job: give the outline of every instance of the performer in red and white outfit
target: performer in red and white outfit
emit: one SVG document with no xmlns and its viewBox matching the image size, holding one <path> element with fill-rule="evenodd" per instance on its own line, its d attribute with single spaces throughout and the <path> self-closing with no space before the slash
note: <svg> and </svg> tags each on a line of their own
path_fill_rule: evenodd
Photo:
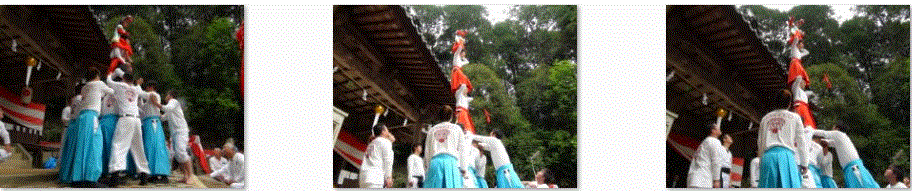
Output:
<svg viewBox="0 0 912 191">
<path fill-rule="evenodd" d="M 469 63 L 465 56 L 465 38 L 466 32 L 461 30 L 456 32 L 456 41 L 451 50 L 454 53 L 452 74 L 451 79 L 451 89 L 455 94 L 457 102 L 455 111 L 458 124 L 462 125 L 465 130 L 474 133 L 475 129 L 469 111 L 469 103 L 473 99 L 467 95 L 472 92 L 472 87 L 471 82 L 461 69 L 464 65 Z"/>
<path fill-rule="evenodd" d="M 132 71 L 131 67 L 129 67 L 132 62 L 131 56 L 133 55 L 133 51 L 129 41 L 130 35 L 127 31 L 123 28 L 129 26 L 133 21 L 133 17 L 128 15 L 116 26 L 113 36 L 111 40 L 111 44 L 112 50 L 110 54 L 110 59 L 111 61 L 107 73 L 113 72 L 116 67 L 120 64 L 126 64 L 127 71 Z"/>
</svg>

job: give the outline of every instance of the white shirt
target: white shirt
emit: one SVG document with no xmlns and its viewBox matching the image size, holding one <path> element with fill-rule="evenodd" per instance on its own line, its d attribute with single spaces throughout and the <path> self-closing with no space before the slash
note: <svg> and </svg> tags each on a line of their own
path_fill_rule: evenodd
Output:
<svg viewBox="0 0 912 191">
<path fill-rule="evenodd" d="M 487 158 L 486 155 L 485 155 L 479 151 L 479 155 L 476 159 L 475 163 L 476 165 L 475 167 L 477 171 L 476 172 L 478 177 L 483 178 L 485 178 L 484 177 L 486 173 Z"/>
<path fill-rule="evenodd" d="M 789 46 L 790 50 L 790 58 L 796 58 L 800 59 L 805 56 L 809 54 L 809 51 L 805 49 L 799 49 L 796 44 L 792 43 L 794 44 Z"/>
<path fill-rule="evenodd" d="M 840 167 L 845 167 L 848 163 L 853 161 L 859 158 L 858 153 L 852 142 L 846 134 L 842 132 L 837 131 L 813 130 L 814 135 L 823 137 L 834 141 L 830 145 L 835 148 L 836 153 L 840 161 Z"/>
<path fill-rule="evenodd" d="M 414 153 L 408 157 L 407 161 L 407 166 L 408 174 L 410 178 L 414 176 L 422 176 L 422 178 L 425 174 L 425 169 L 423 161 L 421 157 Z"/>
<path fill-rule="evenodd" d="M 189 131 L 187 123 L 184 117 L 184 114 L 180 102 L 175 99 L 171 99 L 168 103 L 162 106 L 162 110 L 165 112 L 163 118 L 168 121 L 171 131 Z"/>
<path fill-rule="evenodd" d="M 115 91 L 114 95 L 119 114 L 124 115 L 132 115 L 139 118 L 138 98 L 144 98 L 148 97 L 148 93 L 142 90 L 138 86 L 134 86 L 123 82 L 116 82 L 112 80 L 113 75 L 108 75 L 106 81 L 108 85 Z M 114 75 L 123 76 L 123 71 L 118 68 L 114 70 Z"/>
<path fill-rule="evenodd" d="M 359 180 L 362 183 L 378 184 L 383 185 L 386 177 L 392 177 L 393 155 L 392 144 L 389 139 L 381 137 L 375 137 L 367 147 L 360 169 Z"/>
<path fill-rule="evenodd" d="M 81 91 L 82 98 L 81 105 L 81 110 L 90 110 L 94 111 L 99 112 L 101 107 L 101 98 L 105 95 L 114 93 L 113 89 L 109 88 L 104 82 L 100 81 L 91 81 L 86 83 L 83 87 Z"/>
<path fill-rule="evenodd" d="M 156 102 L 161 103 L 160 100 L 160 96 L 158 93 L 154 92 L 146 92 L 150 95 L 148 97 L 144 99 L 145 101 L 143 102 L 146 102 L 142 105 L 143 117 L 143 118 L 148 117 L 157 117 L 161 116 L 161 109 L 154 105 L 153 103 Z"/>
<path fill-rule="evenodd" d="M 805 80 L 802 76 L 798 76 L 795 80 L 792 85 L 791 90 L 793 93 L 793 99 L 796 101 L 800 101 L 804 103 L 808 103 L 808 97 L 806 93 L 803 89 L 805 86 Z"/>
<path fill-rule="evenodd" d="M 72 110 L 71 106 L 67 106 L 63 108 L 61 112 L 61 119 L 65 124 L 63 125 L 69 125 L 67 124 L 72 118 Z"/>
<path fill-rule="evenodd" d="M 896 184 L 892 185 L 890 185 L 889 182 L 885 188 L 907 188 L 905 184 L 901 182 L 897 182 Z"/>
<path fill-rule="evenodd" d="M 713 137 L 706 137 L 700 144 L 695 152 L 688 171 L 688 187 L 696 187 L 709 188 L 713 187 L 712 180 L 720 180 L 721 176 L 721 172 L 724 149 L 719 140 Z"/>
<path fill-rule="evenodd" d="M 245 171 L 244 167 L 245 163 L 244 154 L 237 152 L 231 160 L 219 170 L 212 173 L 209 177 L 214 177 L 220 175 L 224 177 L 230 178 L 233 182 L 238 183 L 243 183 L 245 180 Z"/>
<path fill-rule="evenodd" d="M 449 154 L 456 158 L 459 163 L 456 164 L 463 164 L 463 152 L 466 150 L 462 141 L 464 137 L 462 128 L 455 124 L 447 122 L 443 122 L 431 127 L 428 131 L 425 146 L 425 153 L 424 157 L 426 166 L 430 163 L 431 159 L 439 154 Z M 465 170 L 465 168 L 461 168 L 459 169 Z"/>
<path fill-rule="evenodd" d="M 461 84 L 459 88 L 455 93 L 456 93 L 456 106 L 468 109 L 469 107 L 469 103 L 474 99 L 472 98 L 467 96 L 467 88 L 465 84 Z"/>
<path fill-rule="evenodd" d="M 226 158 L 218 158 L 214 156 L 210 156 L 208 160 L 211 171 L 215 172 L 216 171 L 222 168 L 228 162 Z"/>
<path fill-rule="evenodd" d="M 501 140 L 494 137 L 474 135 L 469 136 L 474 140 L 479 141 L 479 145 L 484 149 L 490 152 L 492 162 L 495 168 L 496 169 L 508 164 L 512 164 L 510 160 L 509 156 Z"/>
<path fill-rule="evenodd" d="M 465 167 L 467 169 L 475 166 L 475 161 L 479 154 L 479 150 L 476 148 L 472 146 L 472 140 L 469 136 L 470 134 L 471 133 L 466 131 L 466 137 L 464 137 L 463 142 L 463 148 L 465 148 L 465 152 L 463 152 L 463 158 L 461 165 Z"/>
<path fill-rule="evenodd" d="M 752 187 L 757 188 L 759 185 L 760 167 L 759 169 L 760 161 L 760 157 L 755 157 L 755 158 L 751 160 L 750 167 L 751 173 L 750 178 L 752 182 Z"/>
<path fill-rule="evenodd" d="M 833 177 L 833 166 L 832 161 L 833 163 L 833 154 L 832 152 L 828 152 L 828 154 L 824 155 L 825 154 L 821 151 L 817 156 L 818 168 L 820 168 L 822 172 L 821 171 L 822 175 L 827 175 L 825 176 Z"/>
<path fill-rule="evenodd" d="M 808 154 L 803 135 L 804 129 L 802 120 L 796 113 L 780 109 L 768 113 L 761 119 L 761 127 L 758 132 L 758 145 L 761 151 L 765 151 L 776 146 L 781 146 L 797 153 L 796 157 L 799 161 L 799 165 L 803 166 L 807 166 L 808 162 L 807 157 Z"/>
<path fill-rule="evenodd" d="M 816 143 L 816 142 L 810 141 L 812 142 L 807 142 L 808 148 L 808 164 L 811 165 L 818 166 L 816 167 L 820 168 L 818 157 L 821 154 L 822 150 L 822 146 Z M 810 136 L 812 136 L 813 135 L 811 131 L 807 131 Z"/>
<path fill-rule="evenodd" d="M 113 114 L 117 115 L 116 106 L 116 101 L 112 94 L 108 94 L 104 96 L 103 96 L 101 100 L 100 112 L 100 116 Z"/>
</svg>

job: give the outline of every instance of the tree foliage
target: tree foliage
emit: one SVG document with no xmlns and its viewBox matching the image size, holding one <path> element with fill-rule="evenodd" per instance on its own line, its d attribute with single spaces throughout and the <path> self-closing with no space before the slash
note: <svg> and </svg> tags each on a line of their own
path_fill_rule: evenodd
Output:
<svg viewBox="0 0 912 191">
<path fill-rule="evenodd" d="M 738 8 L 742 14 L 747 15 L 754 29 L 758 30 L 762 39 L 784 66 L 787 56 L 783 42 L 786 37 L 785 22 L 790 15 L 807 21 L 801 28 L 806 33 L 805 44 L 810 53 L 804 63 L 810 78 L 813 95 L 811 100 L 815 106 L 814 113 L 818 128 L 828 129 L 837 124 L 846 126 L 842 130 L 849 135 L 865 165 L 879 181 L 884 182 L 883 176 L 876 176 L 891 165 L 898 165 L 906 170 L 909 166 L 909 6 L 872 6 L 864 5 L 853 8 L 855 16 L 840 23 L 834 17 L 832 8 L 828 6 L 798 6 L 784 12 L 760 6 L 742 6 Z M 823 80 L 824 76 L 828 76 L 833 88 L 829 90 Z M 839 170 L 834 178 L 842 182 Z"/>
<path fill-rule="evenodd" d="M 135 52 L 133 59 L 134 72 L 148 80 L 158 81 L 158 90 L 162 95 L 169 90 L 177 90 L 184 101 L 185 115 L 191 130 L 191 134 L 200 135 L 202 144 L 207 148 L 219 147 L 229 138 L 233 138 L 237 147 L 243 149 L 244 128 L 243 117 L 243 97 L 240 93 L 239 74 L 242 53 L 235 38 L 235 33 L 243 17 L 243 6 L 91 6 L 95 15 L 101 22 L 105 34 L 109 39 L 113 34 L 114 28 L 124 16 L 132 15 L 135 21 L 125 29 L 131 34 L 131 43 Z"/>
<path fill-rule="evenodd" d="M 509 11 L 510 18 L 493 23 L 488 19 L 489 11 L 483 6 L 444 6 L 420 5 L 409 7 L 416 17 L 419 32 L 428 43 L 446 74 L 452 66 L 450 49 L 456 29 L 469 31 L 467 38 L 467 57 L 473 63 L 463 66 L 463 70 L 474 86 L 470 108 L 477 133 L 486 134 L 493 129 L 500 129 L 507 134 L 503 141 L 516 171 L 522 180 L 533 180 L 535 171 L 547 167 L 553 171 L 560 187 L 576 187 L 576 6 L 512 6 Z M 492 122 L 486 123 L 484 109 L 490 112 Z M 495 167 L 488 166 L 488 177 L 493 177 Z"/>
</svg>

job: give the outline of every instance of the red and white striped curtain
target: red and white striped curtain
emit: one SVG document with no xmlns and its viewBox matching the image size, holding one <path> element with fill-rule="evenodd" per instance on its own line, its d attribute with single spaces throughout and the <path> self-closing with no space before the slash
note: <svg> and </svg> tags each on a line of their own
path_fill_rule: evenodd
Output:
<svg viewBox="0 0 912 191">
<path fill-rule="evenodd" d="M 15 127 L 24 127 L 19 131 L 40 135 L 42 134 L 44 118 L 46 108 L 45 105 L 36 102 L 28 103 L 23 103 L 19 95 L 11 93 L 4 88 L 0 87 L 0 106 L 5 114 L 5 116 L 18 125 L 20 125 Z"/>
</svg>

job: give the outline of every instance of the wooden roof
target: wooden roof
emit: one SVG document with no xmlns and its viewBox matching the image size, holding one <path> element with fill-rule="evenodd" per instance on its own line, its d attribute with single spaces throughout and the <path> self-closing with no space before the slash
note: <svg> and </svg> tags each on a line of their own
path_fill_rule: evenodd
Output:
<svg viewBox="0 0 912 191">
<path fill-rule="evenodd" d="M 698 116 L 705 116 L 713 118 L 716 110 L 721 107 L 757 124 L 762 115 L 774 109 L 777 104 L 786 103 L 778 95 L 779 90 L 786 88 L 786 75 L 784 65 L 778 62 L 758 36 L 758 32 L 754 30 L 741 14 L 736 11 L 734 6 L 669 6 L 667 14 L 667 70 L 676 72 L 675 77 L 667 83 L 667 108 L 677 113 L 694 113 Z M 709 97 L 708 105 L 702 105 L 702 97 L 704 93 Z"/>
<path fill-rule="evenodd" d="M 0 60 L 0 64 L 4 69 L 0 71 L 0 84 L 12 90 L 18 90 L 25 86 L 24 81 L 26 74 L 25 60 L 30 56 L 35 58 L 43 63 L 41 70 L 33 70 L 30 86 L 36 91 L 33 99 L 43 102 L 54 101 L 72 95 L 76 80 L 80 78 L 90 65 L 102 68 L 106 68 L 110 47 L 97 20 L 88 6 L 0 6 Z M 18 46 L 15 52 L 10 48 L 14 38 Z M 56 79 L 59 71 L 61 79 Z"/>
<path fill-rule="evenodd" d="M 349 113 L 372 113 L 374 107 L 379 104 L 385 105 L 393 112 L 413 122 L 422 120 L 419 112 L 435 105 L 455 105 L 454 95 L 449 89 L 449 83 L 427 45 L 419 34 L 412 19 L 408 16 L 404 6 L 380 6 L 334 6 L 333 46 L 334 76 L 334 105 Z M 369 94 L 366 100 L 362 98 L 364 91 Z"/>
</svg>

